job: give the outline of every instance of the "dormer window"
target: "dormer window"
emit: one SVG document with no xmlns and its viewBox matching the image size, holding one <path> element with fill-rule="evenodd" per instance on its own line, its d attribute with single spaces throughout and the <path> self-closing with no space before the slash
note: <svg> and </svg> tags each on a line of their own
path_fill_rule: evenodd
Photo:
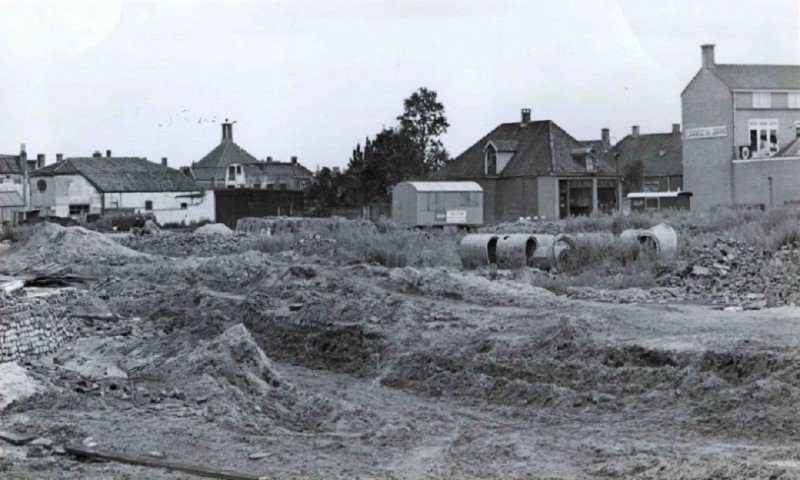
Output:
<svg viewBox="0 0 800 480">
<path fill-rule="evenodd" d="M 490 144 L 486 149 L 485 171 L 487 176 L 497 176 L 497 152 L 494 146 Z"/>
</svg>

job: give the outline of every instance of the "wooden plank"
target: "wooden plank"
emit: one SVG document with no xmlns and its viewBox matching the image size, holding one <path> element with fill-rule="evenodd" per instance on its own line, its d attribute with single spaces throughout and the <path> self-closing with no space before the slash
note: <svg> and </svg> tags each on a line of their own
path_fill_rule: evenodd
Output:
<svg viewBox="0 0 800 480">
<path fill-rule="evenodd" d="M 76 445 L 65 446 L 65 451 L 69 454 L 90 459 L 113 461 L 122 463 L 153 468 L 161 468 L 180 471 L 207 478 L 215 478 L 225 480 L 266 480 L 266 477 L 227 470 L 214 469 L 178 462 L 174 462 L 141 456 L 129 455 L 121 453 L 100 451 Z"/>
</svg>

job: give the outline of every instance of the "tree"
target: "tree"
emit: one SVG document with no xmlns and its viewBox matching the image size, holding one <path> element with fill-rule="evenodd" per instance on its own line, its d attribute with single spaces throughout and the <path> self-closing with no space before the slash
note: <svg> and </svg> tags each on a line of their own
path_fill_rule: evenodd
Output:
<svg viewBox="0 0 800 480">
<path fill-rule="evenodd" d="M 421 87 L 409 97 L 404 100 L 404 112 L 396 118 L 400 123 L 400 129 L 412 139 L 416 146 L 415 162 L 419 170 L 415 174 L 421 177 L 430 172 L 439 170 L 450 158 L 439 137 L 446 132 L 449 126 L 443 104 L 437 100 L 437 92 Z"/>
<path fill-rule="evenodd" d="M 624 194 L 632 192 L 638 192 L 642 191 L 643 185 L 643 180 L 644 166 L 642 160 L 636 160 L 636 161 L 626 164 L 622 167 L 621 172 L 623 175 L 623 190 Z"/>
</svg>

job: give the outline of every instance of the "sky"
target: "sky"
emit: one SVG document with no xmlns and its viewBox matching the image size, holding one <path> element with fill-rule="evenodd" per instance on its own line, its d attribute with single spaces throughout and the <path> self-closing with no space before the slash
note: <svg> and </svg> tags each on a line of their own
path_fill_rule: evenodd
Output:
<svg viewBox="0 0 800 480">
<path fill-rule="evenodd" d="M 256 157 L 287 161 L 292 155 L 309 168 L 345 166 L 355 145 L 396 124 L 406 98 L 422 86 L 437 91 L 451 126 L 441 140 L 455 157 L 500 123 L 519 121 L 521 108 L 531 108 L 533 120 L 551 119 L 580 140 L 599 138 L 601 128 L 610 127 L 612 140 L 620 140 L 637 124 L 643 133 L 667 132 L 681 120 L 680 93 L 700 67 L 700 44 L 715 43 L 717 63 L 800 64 L 800 0 L 586 0 L 564 1 L 512 0 L 282 0 L 244 1 L 0 0 L 0 153 L 14 154 L 24 142 L 29 156 L 45 152 L 49 164 L 59 152 L 70 158 L 112 149 L 114 156 L 168 157 L 170 166 L 183 166 L 199 160 L 221 141 L 221 120 L 234 120 L 233 139 Z"/>
</svg>

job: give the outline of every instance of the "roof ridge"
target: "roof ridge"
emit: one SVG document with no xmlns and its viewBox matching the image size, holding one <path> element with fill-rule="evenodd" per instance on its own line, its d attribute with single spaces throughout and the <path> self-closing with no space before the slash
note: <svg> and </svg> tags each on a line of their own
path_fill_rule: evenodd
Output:
<svg viewBox="0 0 800 480">
<path fill-rule="evenodd" d="M 725 67 L 729 66 L 742 67 L 787 67 L 800 68 L 800 64 L 738 64 L 734 63 L 726 64 L 722 64 L 716 63 L 710 70 L 716 67 Z"/>
</svg>

